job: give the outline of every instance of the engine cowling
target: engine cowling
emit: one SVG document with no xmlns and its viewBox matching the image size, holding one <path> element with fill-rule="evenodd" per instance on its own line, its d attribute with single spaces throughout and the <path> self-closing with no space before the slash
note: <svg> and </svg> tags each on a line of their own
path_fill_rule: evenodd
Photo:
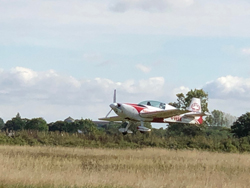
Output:
<svg viewBox="0 0 250 188">
<path fill-rule="evenodd" d="M 138 131 L 140 131 L 142 133 L 146 133 L 151 131 L 152 130 L 144 126 L 139 126 L 137 127 Z"/>
</svg>

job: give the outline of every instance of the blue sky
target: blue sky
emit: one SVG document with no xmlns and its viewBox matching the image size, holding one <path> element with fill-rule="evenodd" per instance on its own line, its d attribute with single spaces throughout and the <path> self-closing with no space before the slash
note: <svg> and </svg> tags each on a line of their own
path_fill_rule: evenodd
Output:
<svg viewBox="0 0 250 188">
<path fill-rule="evenodd" d="M 69 1 L 45 0 L 0 0 L 0 98 L 3 104 L 0 108 L 0 115 L 5 121 L 13 117 L 18 112 L 24 117 L 30 118 L 37 117 L 43 117 L 48 121 L 54 121 L 71 116 L 75 118 L 90 118 L 94 120 L 106 114 L 109 109 L 108 105 L 112 100 L 113 89 L 117 89 L 119 102 L 139 102 L 146 99 L 151 99 L 171 102 L 176 100 L 175 94 L 197 88 L 203 88 L 209 95 L 209 110 L 217 109 L 238 116 L 249 110 L 250 102 L 248 95 L 250 87 L 250 1 L 216 0 L 208 1 L 186 0 L 109 0 L 105 1 L 95 0 L 75 0 Z"/>
</svg>

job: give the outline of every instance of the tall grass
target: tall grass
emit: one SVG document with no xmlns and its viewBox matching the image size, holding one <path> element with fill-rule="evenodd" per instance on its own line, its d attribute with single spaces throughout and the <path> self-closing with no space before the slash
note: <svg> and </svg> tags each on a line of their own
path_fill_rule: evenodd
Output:
<svg viewBox="0 0 250 188">
<path fill-rule="evenodd" d="M 63 147 L 19 146 L 0 146 L 0 187 L 92 187 L 143 187 L 147 188 L 158 187 L 248 187 L 250 183 L 249 175 L 250 173 L 250 154 L 217 153 L 215 152 L 211 153 L 207 152 L 185 150 L 179 151 L 152 148 L 140 149 L 128 149 L 124 150 L 120 149 L 100 149 L 78 148 Z"/>
</svg>

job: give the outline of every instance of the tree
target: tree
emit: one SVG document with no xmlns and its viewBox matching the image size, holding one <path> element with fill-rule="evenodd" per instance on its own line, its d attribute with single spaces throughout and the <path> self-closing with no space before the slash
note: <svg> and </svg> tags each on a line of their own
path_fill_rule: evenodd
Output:
<svg viewBox="0 0 250 188">
<path fill-rule="evenodd" d="M 208 94 L 206 93 L 201 89 L 194 89 L 196 90 L 192 90 L 187 93 L 186 96 L 182 93 L 177 94 L 177 102 L 172 103 L 168 103 L 178 108 L 187 108 L 190 104 L 192 100 L 192 98 L 199 98 L 201 101 L 201 108 L 203 112 L 208 112 L 208 102 L 207 104 L 208 98 Z M 173 123 L 172 123 L 168 126 L 167 130 L 167 134 L 170 136 L 179 136 L 183 135 L 188 136 L 195 136 L 204 134 L 203 130 L 204 126 L 205 125 L 200 125 L 199 127 L 187 124 Z"/>
<path fill-rule="evenodd" d="M 21 119 L 21 117 L 19 113 L 17 113 L 16 117 L 15 117 L 10 120 L 8 120 L 5 124 L 4 129 L 13 130 L 17 131 L 18 130 L 23 130 L 25 128 L 26 122 L 25 120 Z"/>
<path fill-rule="evenodd" d="M 27 123 L 25 127 L 25 129 L 32 130 L 44 131 L 48 131 L 48 126 L 46 122 L 43 118 L 34 118 L 29 121 Z"/>
<path fill-rule="evenodd" d="M 232 114 L 224 113 L 225 121 L 225 126 L 229 128 L 231 127 L 236 120 L 238 118 L 235 116 L 230 115 Z"/>
<path fill-rule="evenodd" d="M 88 119 L 82 119 L 80 120 L 76 120 L 75 122 L 71 123 L 70 122 L 69 132 L 72 132 L 73 133 L 78 131 L 79 130 L 86 134 L 87 133 L 96 133 L 98 131 L 97 126 L 92 120 Z"/>
<path fill-rule="evenodd" d="M 186 96 L 182 93 L 177 94 L 177 102 L 172 103 L 168 103 L 178 108 L 187 108 L 190 104 L 193 97 L 202 99 L 201 100 L 201 108 L 203 112 L 208 112 L 208 94 L 204 91 L 201 89 L 194 89 L 196 90 L 192 90 L 187 93 Z"/>
<path fill-rule="evenodd" d="M 202 127 L 199 127 L 191 125 L 191 126 L 187 124 L 173 123 L 172 123 L 168 126 L 167 131 L 167 135 L 170 136 L 196 136 L 204 134 Z"/>
<path fill-rule="evenodd" d="M 234 135 L 235 136 L 240 137 L 238 138 L 248 136 L 250 135 L 250 112 L 246 112 L 248 113 L 244 114 L 237 119 L 236 122 L 233 123 L 233 126 L 231 126 L 231 131 Z"/>
<path fill-rule="evenodd" d="M 186 101 L 185 103 L 185 97 L 183 93 L 178 93 L 180 94 L 176 94 L 177 98 L 177 102 L 169 103 L 171 105 L 177 108 L 186 108 L 186 103 L 185 105 Z"/>
<path fill-rule="evenodd" d="M 213 110 L 211 113 L 211 115 L 207 116 L 205 122 L 206 120 L 206 123 L 210 126 L 216 126 L 231 127 L 233 123 L 234 122 L 235 122 L 237 118 L 236 117 L 231 115 L 218 110 Z"/>
<path fill-rule="evenodd" d="M 217 110 L 213 110 L 211 113 L 211 115 L 207 116 L 206 121 L 207 124 L 211 126 L 223 126 L 225 123 L 224 113 L 221 111 Z"/>
<path fill-rule="evenodd" d="M 119 128 L 121 128 L 122 123 L 113 122 L 109 122 L 105 128 L 104 128 L 106 133 L 111 135 L 116 134 L 120 133 L 119 132 Z"/>
<path fill-rule="evenodd" d="M 154 135 L 161 138 L 166 136 L 167 134 L 167 129 L 163 129 L 163 127 L 162 127 L 158 129 L 152 128 L 152 135 Z"/>
<path fill-rule="evenodd" d="M 205 134 L 210 137 L 221 139 L 226 139 L 232 136 L 231 129 L 227 128 L 228 127 L 216 126 L 208 126 L 205 131 Z"/>
<path fill-rule="evenodd" d="M 63 121 L 57 121 L 54 123 L 49 124 L 49 131 L 58 131 L 63 132 L 61 131 L 68 132 L 69 132 L 70 127 L 69 129 L 69 127 L 71 123 L 70 123 Z"/>
<path fill-rule="evenodd" d="M 4 125 L 5 125 L 3 120 L 4 119 L 0 118 L 0 130 L 3 129 Z"/>
</svg>

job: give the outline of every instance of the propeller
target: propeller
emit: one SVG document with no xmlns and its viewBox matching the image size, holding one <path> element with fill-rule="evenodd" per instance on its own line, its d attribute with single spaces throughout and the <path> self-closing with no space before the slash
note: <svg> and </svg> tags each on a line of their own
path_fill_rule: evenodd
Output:
<svg viewBox="0 0 250 188">
<path fill-rule="evenodd" d="M 113 103 L 116 103 L 116 89 L 114 90 Z"/>
<path fill-rule="evenodd" d="M 116 89 L 114 90 L 113 103 L 116 103 Z M 111 109 L 106 116 L 107 117 L 108 117 L 110 113 L 111 113 L 113 109 L 111 107 Z"/>
</svg>

